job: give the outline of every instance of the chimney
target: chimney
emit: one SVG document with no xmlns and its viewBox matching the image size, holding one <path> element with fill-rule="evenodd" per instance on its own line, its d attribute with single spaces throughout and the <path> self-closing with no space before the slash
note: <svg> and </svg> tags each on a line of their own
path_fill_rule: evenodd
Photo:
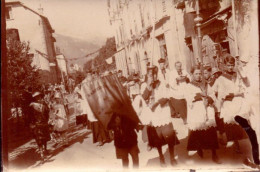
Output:
<svg viewBox="0 0 260 172">
<path fill-rule="evenodd" d="M 60 48 L 57 46 L 56 47 L 56 54 L 59 55 L 61 54 Z"/>
<path fill-rule="evenodd" d="M 42 15 L 43 15 L 43 8 L 41 7 L 41 3 L 38 9 L 39 14 Z"/>
</svg>

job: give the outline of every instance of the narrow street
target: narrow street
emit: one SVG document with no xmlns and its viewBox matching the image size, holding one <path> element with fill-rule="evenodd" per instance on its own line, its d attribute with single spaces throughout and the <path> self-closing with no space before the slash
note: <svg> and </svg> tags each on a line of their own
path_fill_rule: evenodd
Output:
<svg viewBox="0 0 260 172">
<path fill-rule="evenodd" d="M 2 16 L 1 29 L 2 55 L 2 109 L 1 113 L 2 171 L 110 171 L 121 171 L 127 166 L 129 157 L 129 168 L 138 167 L 140 171 L 213 171 L 255 171 L 260 170 L 259 146 L 260 142 L 259 42 L 256 35 L 259 35 L 258 0 L 107 0 L 63 0 L 5 0 L 1 2 Z M 181 144 L 175 145 L 179 140 Z"/>
<path fill-rule="evenodd" d="M 45 171 L 49 169 L 66 170 L 76 170 L 91 171 L 96 168 L 112 170 L 122 168 L 121 160 L 116 159 L 115 150 L 113 142 L 104 145 L 100 147 L 92 142 L 92 133 L 82 126 L 75 126 L 75 115 L 73 107 L 73 95 L 69 95 L 70 104 L 69 108 L 71 113 L 70 120 L 70 127 L 68 136 L 69 138 L 69 147 L 60 147 L 62 146 L 53 147 L 54 143 L 50 141 L 48 144 L 49 154 L 46 159 L 42 161 L 39 154 L 35 151 L 37 146 L 34 140 L 32 140 L 15 149 L 9 154 L 10 162 L 10 171 L 18 169 L 20 170 Z M 214 164 L 211 160 L 211 151 L 204 151 L 204 158 L 202 159 L 195 153 L 189 156 L 186 150 L 187 140 L 186 136 L 188 132 L 177 131 L 181 143 L 175 147 L 176 156 L 178 164 L 172 168 L 169 162 L 166 161 L 169 159 L 169 153 L 166 146 L 164 146 L 163 150 L 165 157 L 167 166 L 166 168 L 160 168 L 159 157 L 156 148 L 148 152 L 147 144 L 142 141 L 142 135 L 139 131 L 138 138 L 138 144 L 140 151 L 139 157 L 140 161 L 140 169 L 148 168 L 169 170 L 174 169 L 182 170 L 197 169 L 198 171 L 198 166 L 202 169 L 213 169 L 226 170 L 236 168 L 238 171 L 247 169 L 248 170 L 253 170 L 240 163 L 244 160 L 242 155 L 250 154 L 249 140 L 244 140 L 240 142 L 241 148 L 243 154 L 239 154 L 234 153 L 232 146 L 225 148 L 221 146 L 218 152 L 222 164 Z M 177 119 L 178 122 L 182 125 L 181 121 Z M 177 127 L 182 129 L 186 130 L 182 127 Z M 131 156 L 130 159 L 130 167 L 131 165 Z"/>
</svg>

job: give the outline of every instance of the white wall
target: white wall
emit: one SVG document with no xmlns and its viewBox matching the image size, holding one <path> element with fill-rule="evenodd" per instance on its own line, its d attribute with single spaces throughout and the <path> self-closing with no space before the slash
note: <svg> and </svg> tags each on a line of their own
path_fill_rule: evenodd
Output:
<svg viewBox="0 0 260 172">
<path fill-rule="evenodd" d="M 16 6 L 12 6 L 12 9 L 13 19 L 9 20 L 6 21 L 6 25 L 7 29 L 10 28 L 14 28 L 18 29 L 19 35 L 21 41 L 29 41 L 30 43 L 30 52 L 36 54 L 37 54 L 35 50 L 36 49 L 45 54 L 48 54 L 45 40 L 43 28 L 42 24 L 42 20 L 39 16 L 19 5 L 14 5 Z M 49 61 L 45 58 L 40 55 L 35 55 L 34 59 L 33 64 L 40 68 L 40 69 L 50 71 Z"/>
<path fill-rule="evenodd" d="M 65 59 L 66 58 L 62 55 L 57 55 L 56 57 L 59 69 L 67 75 L 67 65 Z"/>
</svg>

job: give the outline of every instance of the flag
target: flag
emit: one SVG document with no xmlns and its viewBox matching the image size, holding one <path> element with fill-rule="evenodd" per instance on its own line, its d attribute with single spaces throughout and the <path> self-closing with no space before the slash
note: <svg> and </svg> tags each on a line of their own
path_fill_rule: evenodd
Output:
<svg viewBox="0 0 260 172">
<path fill-rule="evenodd" d="M 137 124 L 141 122 L 140 121 L 135 111 L 132 106 L 132 104 L 126 92 L 123 87 L 119 81 L 115 73 L 114 75 L 108 75 L 108 76 L 92 78 L 92 80 L 88 82 L 83 82 L 81 88 L 82 94 L 89 104 L 91 109 L 95 116 L 102 124 L 108 130 L 108 125 L 114 113 L 115 113 L 121 116 L 124 116 L 131 120 Z"/>
</svg>

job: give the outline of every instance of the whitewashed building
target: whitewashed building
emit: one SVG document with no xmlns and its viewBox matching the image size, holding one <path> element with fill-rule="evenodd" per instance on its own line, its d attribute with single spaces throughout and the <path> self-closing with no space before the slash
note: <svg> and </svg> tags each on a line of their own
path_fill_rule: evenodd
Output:
<svg viewBox="0 0 260 172">
<path fill-rule="evenodd" d="M 25 5 L 19 1 L 7 1 L 5 4 L 6 25 L 7 33 L 7 37 L 15 35 L 16 39 L 20 41 L 25 41 L 25 42 L 29 41 L 30 45 L 30 55 L 34 57 L 33 63 L 39 70 L 40 68 L 41 76 L 42 77 L 40 81 L 44 83 L 57 83 L 57 65 L 55 52 L 54 45 L 55 39 L 52 35 L 54 31 L 50 24 L 49 19 L 42 15 L 42 9 L 39 9 L 39 12 L 33 10 Z"/>
<path fill-rule="evenodd" d="M 63 83 L 66 77 L 67 75 L 68 77 L 67 64 L 67 63 L 64 55 L 62 54 L 57 54 L 57 55 L 56 57 L 58 66 L 60 73 L 61 81 L 62 79 Z"/>
<path fill-rule="evenodd" d="M 220 57 L 223 53 L 230 53 L 233 57 L 248 58 L 250 45 L 250 40 L 256 44 L 251 52 L 258 52 L 258 38 L 249 37 L 252 33 L 257 35 L 257 23 L 251 31 L 248 26 L 252 26 L 252 24 L 242 23 L 239 21 L 244 18 L 248 21 L 256 22 L 257 15 L 254 11 L 252 7 L 257 6 L 257 2 L 249 1 L 221 0 L 207 1 L 209 0 L 200 0 L 199 9 L 199 15 L 201 19 L 200 23 L 202 42 L 201 48 L 199 49 L 197 29 L 195 21 L 197 17 L 196 10 L 196 4 L 199 0 L 108 0 L 107 2 L 111 26 L 113 26 L 116 43 L 117 53 L 115 54 L 117 69 L 123 71 L 123 75 L 127 76 L 134 72 L 138 72 L 142 77 L 146 72 L 146 65 L 147 61 L 156 66 L 159 58 L 165 58 L 168 64 L 168 69 L 173 69 L 176 61 L 181 61 L 185 69 L 189 72 L 192 66 L 198 64 L 201 60 L 199 55 L 200 50 L 204 65 L 218 66 L 221 62 Z M 250 9 L 244 10 L 243 3 L 249 3 Z M 248 10 L 247 16 L 240 16 Z M 256 54 L 254 58 L 257 62 Z"/>
</svg>

